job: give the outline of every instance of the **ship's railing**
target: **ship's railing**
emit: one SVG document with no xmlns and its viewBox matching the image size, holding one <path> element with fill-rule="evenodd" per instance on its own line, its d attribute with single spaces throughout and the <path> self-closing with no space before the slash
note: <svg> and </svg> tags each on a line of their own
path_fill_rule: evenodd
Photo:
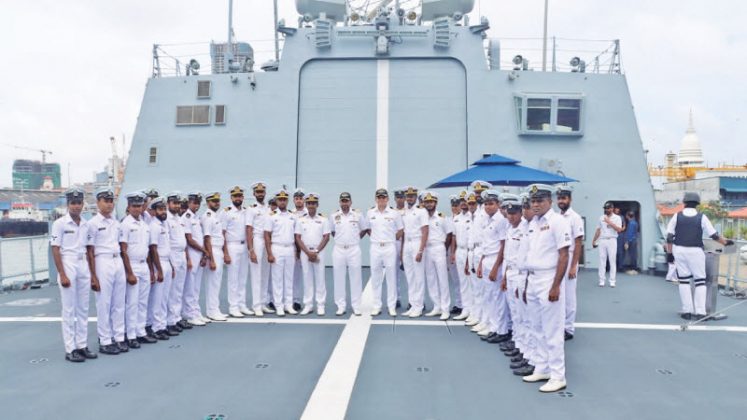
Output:
<svg viewBox="0 0 747 420">
<path fill-rule="evenodd" d="M 0 238 L 0 290 L 24 289 L 44 282 L 49 280 L 49 236 L 45 235 L 8 238 Z"/>
<path fill-rule="evenodd" d="M 747 298 L 747 240 L 736 240 L 736 246 L 737 252 L 721 257 L 719 274 L 720 282 L 723 286 L 722 295 L 733 296 L 743 298 Z"/>
<path fill-rule="evenodd" d="M 550 37 L 547 42 L 545 71 L 569 72 L 576 71 L 595 73 L 622 74 L 623 70 L 619 40 L 603 40 Z M 543 71 L 543 38 L 537 38 L 495 37 L 500 41 L 500 65 L 502 70 L 507 70 L 523 68 L 523 64 L 519 63 L 518 56 L 527 61 L 526 66 L 528 70 L 537 71 Z M 574 58 L 580 60 L 572 64 Z"/>
<path fill-rule="evenodd" d="M 186 43 L 172 43 L 154 44 L 152 50 L 152 78 L 185 76 L 191 60 L 195 60 L 200 64 L 198 74 L 211 74 L 212 62 L 210 51 L 211 42 L 190 42 Z M 274 39 L 256 39 L 245 41 L 253 47 L 255 71 L 264 63 L 275 58 Z M 281 36 L 279 53 L 282 53 L 283 40 Z M 219 44 L 226 41 L 214 41 Z"/>
</svg>

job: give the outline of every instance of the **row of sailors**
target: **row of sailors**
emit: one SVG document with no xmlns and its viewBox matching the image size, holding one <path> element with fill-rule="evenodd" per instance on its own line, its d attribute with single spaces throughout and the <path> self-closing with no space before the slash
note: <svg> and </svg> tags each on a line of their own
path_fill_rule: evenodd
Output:
<svg viewBox="0 0 747 420">
<path fill-rule="evenodd" d="M 416 205 L 418 190 L 412 186 L 396 192 L 398 204 L 408 204 L 397 209 L 389 207 L 388 191 L 376 190 L 376 205 L 364 214 L 351 208 L 350 193 L 340 194 L 340 208 L 327 219 L 317 212 L 318 194 L 294 194 L 295 211 L 287 211 L 289 195 L 284 189 L 275 193 L 276 211 L 265 207 L 265 183 L 251 185 L 257 203 L 247 209 L 243 205 L 243 190 L 239 187 L 230 190 L 232 205 L 221 212 L 219 192 L 206 195 L 207 212 L 197 217 L 202 198 L 199 193 L 189 194 L 185 210 L 177 193 L 162 199 L 153 191 L 128 194 L 128 216 L 119 224 L 113 217 L 113 193 L 109 190 L 96 192 L 99 213 L 87 223 L 79 218 L 83 191 L 68 191 L 69 214 L 55 223 L 51 239 L 63 294 L 63 333 L 68 360 L 79 361 L 96 356 L 86 347 L 87 278 L 96 295 L 100 352 L 114 353 L 175 335 L 185 328 L 225 319 L 218 300 L 224 263 L 227 271 L 230 316 L 271 314 L 273 301 L 278 315 L 295 314 L 294 291 L 298 292 L 297 279 L 304 278 L 303 314 L 310 313 L 316 300 L 318 315 L 324 315 L 325 287 L 321 252 L 334 235 L 333 253 L 334 291 L 338 316 L 346 313 L 346 273 L 350 280 L 352 312 L 361 315 L 361 258 L 359 242 L 368 233 L 371 237 L 371 277 L 374 299 L 372 315 L 379 315 L 384 302 L 391 316 L 396 316 L 398 259 L 405 270 L 410 307 L 404 315 L 418 318 L 424 311 L 425 279 L 434 308 L 427 315 L 448 319 L 450 302 L 447 258 L 459 277 L 458 299 L 463 309 L 457 319 L 463 320 L 488 341 L 514 345 L 513 354 L 527 346 L 521 326 L 528 325 L 533 332 L 559 332 L 559 344 L 555 334 L 536 334 L 538 361 L 530 350 L 523 352 L 519 369 L 529 381 L 552 379 L 543 389 L 558 390 L 565 386 L 562 350 L 564 332 L 572 335 L 575 312 L 575 281 L 562 281 L 565 276 L 575 279 L 579 252 L 572 252 L 583 233 L 581 218 L 570 209 L 570 188 L 557 191 L 564 217 L 552 217 L 548 186 L 534 185 L 532 200 L 548 204 L 544 212 L 536 210 L 539 226 L 531 229 L 529 220 L 514 226 L 507 217 L 522 207 L 517 197 L 497 194 L 487 182 L 475 181 L 471 191 L 452 198 L 453 218 L 436 212 L 437 194 L 422 192 L 422 206 Z M 202 316 L 198 302 L 203 267 L 206 272 L 206 317 Z M 249 310 L 245 294 L 249 268 L 252 279 L 253 306 Z M 382 283 L 386 278 L 388 295 L 382 303 Z M 521 322 L 523 305 L 529 314 L 527 323 Z M 524 305 L 515 302 L 524 293 Z M 514 339 L 508 334 L 513 323 Z M 294 271 L 304 273 L 294 278 Z"/>
</svg>

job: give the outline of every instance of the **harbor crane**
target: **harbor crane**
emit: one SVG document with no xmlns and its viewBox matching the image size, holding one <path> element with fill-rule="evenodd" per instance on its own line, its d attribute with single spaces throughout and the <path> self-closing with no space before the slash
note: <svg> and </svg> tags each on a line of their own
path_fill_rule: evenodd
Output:
<svg viewBox="0 0 747 420">
<path fill-rule="evenodd" d="M 3 144 L 3 145 L 14 148 L 24 150 L 40 152 L 42 153 L 42 163 L 46 163 L 46 159 L 48 153 L 50 155 L 54 153 L 53 152 L 48 150 L 32 148 L 28 147 L 9 144 Z"/>
</svg>

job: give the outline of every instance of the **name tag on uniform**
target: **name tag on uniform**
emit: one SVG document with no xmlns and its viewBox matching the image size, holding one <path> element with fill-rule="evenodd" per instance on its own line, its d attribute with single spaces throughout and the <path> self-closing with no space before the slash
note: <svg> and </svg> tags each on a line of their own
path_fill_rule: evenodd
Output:
<svg viewBox="0 0 747 420">
<path fill-rule="evenodd" d="M 63 234 L 73 234 L 76 232 L 72 230 L 67 230 L 63 232 L 65 233 Z"/>
<path fill-rule="evenodd" d="M 106 227 L 102 227 L 98 228 L 98 231 L 102 231 L 106 230 Z"/>
<path fill-rule="evenodd" d="M 541 231 L 545 231 L 550 229 L 550 226 L 548 225 L 541 227 L 540 231 L 541 229 Z"/>
</svg>

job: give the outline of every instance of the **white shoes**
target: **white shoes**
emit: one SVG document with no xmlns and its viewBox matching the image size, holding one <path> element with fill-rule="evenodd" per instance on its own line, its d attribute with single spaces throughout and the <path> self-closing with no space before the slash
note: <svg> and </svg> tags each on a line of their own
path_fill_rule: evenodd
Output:
<svg viewBox="0 0 747 420">
<path fill-rule="evenodd" d="M 396 317 L 397 315 L 397 313 L 395 309 L 389 309 L 388 312 L 391 317 Z"/>
<path fill-rule="evenodd" d="M 345 314 L 346 312 L 347 311 L 343 308 L 338 308 L 335 314 L 337 316 L 341 316 Z"/>
<path fill-rule="evenodd" d="M 190 325 L 197 326 L 205 326 L 206 324 L 202 319 L 198 318 L 192 318 L 187 321 Z"/>
<path fill-rule="evenodd" d="M 360 310 L 354 310 L 353 312 L 355 316 L 360 316 L 362 315 Z"/>
<path fill-rule="evenodd" d="M 453 319 L 458 321 L 467 320 L 469 317 L 469 313 L 464 310 L 463 310 L 461 314 L 460 315 L 453 318 Z"/>
<path fill-rule="evenodd" d="M 538 391 L 547 393 L 552 392 L 556 392 L 566 388 L 567 383 L 563 380 L 551 379 L 538 389 L 540 390 Z"/>
<path fill-rule="evenodd" d="M 199 314 L 197 318 L 201 320 L 205 323 L 207 324 L 213 322 L 208 317 L 204 316 L 201 314 Z"/>
<path fill-rule="evenodd" d="M 219 313 L 218 314 L 208 315 L 208 318 L 214 321 L 220 321 L 218 322 L 227 321 L 227 317 L 225 314 Z"/>
<path fill-rule="evenodd" d="M 313 307 L 310 305 L 306 305 L 308 306 L 304 306 L 303 310 L 300 313 L 300 315 L 306 315 L 310 314 L 313 310 Z"/>
<path fill-rule="evenodd" d="M 289 305 L 285 307 L 285 312 L 290 315 L 296 315 L 299 313 L 290 305 Z"/>
<path fill-rule="evenodd" d="M 478 331 L 477 334 L 478 336 L 482 336 L 483 337 L 489 335 L 491 331 L 487 327 Z"/>
<path fill-rule="evenodd" d="M 600 281 L 598 284 L 599 287 L 605 287 L 605 283 L 604 281 Z"/>
<path fill-rule="evenodd" d="M 244 314 L 238 310 L 230 310 L 229 313 L 230 316 L 236 318 L 243 318 L 244 316 Z"/>
<path fill-rule="evenodd" d="M 433 310 L 425 314 L 425 316 L 430 317 L 438 316 L 441 315 L 441 311 L 435 308 Z"/>
<path fill-rule="evenodd" d="M 479 320 L 475 318 L 471 318 L 470 316 L 465 322 L 465 326 L 471 327 L 475 326 L 479 324 Z"/>
<path fill-rule="evenodd" d="M 610 286 L 611 288 L 615 288 L 616 287 L 616 283 L 614 281 L 610 281 Z"/>
<path fill-rule="evenodd" d="M 371 311 L 371 316 L 377 316 L 381 313 L 381 309 L 379 308 L 380 309 L 375 309 Z"/>
<path fill-rule="evenodd" d="M 475 325 L 471 328 L 472 333 L 473 332 L 478 332 L 482 330 L 487 328 L 487 326 L 481 323 L 479 323 Z"/>
<path fill-rule="evenodd" d="M 285 312 L 282 307 L 278 307 L 276 313 L 277 316 L 279 317 L 283 317 L 285 316 Z"/>
<path fill-rule="evenodd" d="M 446 312 L 443 312 L 440 317 L 440 320 L 446 321 L 447 320 L 450 318 L 450 314 Z"/>
<path fill-rule="evenodd" d="M 254 312 L 246 307 L 244 307 L 240 309 L 240 312 L 244 315 L 250 316 L 255 314 L 254 313 Z"/>
<path fill-rule="evenodd" d="M 257 308 L 253 310 L 255 317 L 262 317 L 264 316 L 264 312 L 263 312 L 262 308 Z"/>
<path fill-rule="evenodd" d="M 411 310 L 408 314 L 407 316 L 410 318 L 418 318 L 422 316 L 422 311 Z"/>
<path fill-rule="evenodd" d="M 275 310 L 274 310 L 267 305 L 263 305 L 261 308 L 262 312 L 270 314 L 275 313 Z"/>
<path fill-rule="evenodd" d="M 524 382 L 532 383 L 537 382 L 548 380 L 550 379 L 550 375 L 548 374 L 533 373 L 532 375 L 525 376 L 522 378 Z"/>
<path fill-rule="evenodd" d="M 318 306 L 317 309 L 317 315 L 320 316 L 324 316 L 325 314 L 325 307 L 323 306 Z"/>
</svg>

